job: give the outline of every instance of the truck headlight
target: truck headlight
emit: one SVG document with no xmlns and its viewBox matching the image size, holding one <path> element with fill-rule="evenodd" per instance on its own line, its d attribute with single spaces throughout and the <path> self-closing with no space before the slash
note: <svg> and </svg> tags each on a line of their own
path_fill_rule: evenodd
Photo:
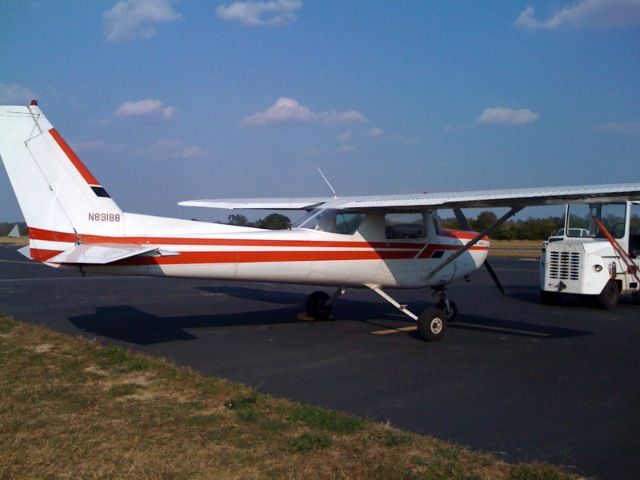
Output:
<svg viewBox="0 0 640 480">
<path fill-rule="evenodd" d="M 594 265 L 593 266 L 594 271 L 598 273 L 602 271 L 603 269 L 604 268 L 600 265 L 598 264 Z"/>
</svg>

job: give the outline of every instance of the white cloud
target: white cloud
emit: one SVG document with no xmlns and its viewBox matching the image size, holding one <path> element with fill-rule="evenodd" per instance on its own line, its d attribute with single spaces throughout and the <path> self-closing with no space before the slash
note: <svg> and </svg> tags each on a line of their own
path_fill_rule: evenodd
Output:
<svg viewBox="0 0 640 480">
<path fill-rule="evenodd" d="M 615 123 L 611 122 L 597 126 L 595 129 L 597 131 L 614 134 L 640 137 L 640 122 Z"/>
<path fill-rule="evenodd" d="M 4 105 L 11 104 L 27 104 L 36 97 L 35 93 L 26 87 L 18 84 L 8 84 L 0 83 L 0 104 Z"/>
<path fill-rule="evenodd" d="M 337 135 L 336 138 L 338 141 L 343 142 L 347 142 L 351 140 L 352 136 L 352 132 L 348 131 L 350 132 L 345 132 Z"/>
<path fill-rule="evenodd" d="M 183 17 L 174 10 L 172 4 L 175 0 L 120 0 L 111 9 L 103 13 L 104 31 L 105 38 L 110 42 L 117 42 L 131 40 L 137 38 L 149 38 L 155 34 L 155 25 L 179 20 Z"/>
<path fill-rule="evenodd" d="M 347 153 L 352 151 L 355 150 L 355 147 L 351 145 L 346 144 L 338 147 L 333 151 L 338 154 Z"/>
<path fill-rule="evenodd" d="M 367 119 L 360 113 L 356 111 L 336 112 L 338 111 L 314 112 L 308 107 L 300 105 L 296 100 L 282 97 L 277 100 L 276 103 L 263 112 L 260 112 L 244 117 L 239 124 L 243 127 L 276 125 L 279 124 L 294 124 L 315 123 L 336 124 L 359 123 L 366 123 Z"/>
<path fill-rule="evenodd" d="M 376 127 L 369 129 L 368 136 L 371 137 L 378 137 L 380 136 L 385 132 L 381 129 Z"/>
<path fill-rule="evenodd" d="M 640 0 L 579 0 L 571 5 L 558 10 L 545 20 L 540 20 L 536 18 L 534 6 L 528 6 L 523 10 L 515 21 L 513 25 L 528 29 L 536 29 L 555 30 L 567 27 L 577 28 L 584 27 L 621 27 L 640 24 Z"/>
<path fill-rule="evenodd" d="M 227 21 L 235 21 L 247 26 L 267 25 L 276 26 L 281 26 L 289 24 L 295 21 L 298 18 L 294 12 L 303 6 L 302 2 L 298 0 L 271 0 L 269 1 L 243 2 L 237 2 L 226 5 L 221 5 L 216 8 L 217 15 L 221 18 Z"/>
<path fill-rule="evenodd" d="M 151 153 L 156 154 L 156 152 L 161 154 L 170 158 L 185 159 L 197 158 L 201 157 L 205 154 L 205 150 L 201 146 L 193 144 L 191 145 L 178 141 L 173 140 L 161 139 L 156 142 L 151 149 Z"/>
<path fill-rule="evenodd" d="M 160 100 L 144 99 L 146 100 L 134 101 L 128 101 L 122 104 L 115 110 L 114 115 L 117 116 L 134 116 L 157 115 L 167 120 L 173 117 L 176 111 L 175 107 L 171 106 L 165 106 Z"/>
<path fill-rule="evenodd" d="M 527 109 L 521 109 L 517 110 L 501 107 L 496 107 L 492 108 L 485 108 L 481 115 L 476 120 L 476 124 L 490 124 L 516 126 L 526 125 L 534 122 L 539 118 L 540 114 L 531 111 Z"/>
</svg>

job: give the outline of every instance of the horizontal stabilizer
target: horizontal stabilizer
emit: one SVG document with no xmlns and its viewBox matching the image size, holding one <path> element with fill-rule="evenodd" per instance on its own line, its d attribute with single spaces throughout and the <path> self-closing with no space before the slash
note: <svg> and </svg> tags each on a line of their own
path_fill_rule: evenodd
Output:
<svg viewBox="0 0 640 480">
<path fill-rule="evenodd" d="M 322 197 L 306 197 L 302 198 L 249 198 L 227 199 L 208 199 L 184 201 L 177 203 L 182 206 L 200 207 L 226 209 L 253 209 L 276 210 L 311 210 L 325 203 L 333 200 L 332 198 Z"/>
<path fill-rule="evenodd" d="M 102 265 L 111 263 L 128 258 L 156 251 L 159 256 L 174 255 L 178 255 L 178 253 L 158 249 L 158 247 L 153 245 L 143 245 L 103 244 L 81 244 L 70 250 L 61 253 L 47 260 L 47 263 L 72 264 L 95 264 Z"/>
</svg>

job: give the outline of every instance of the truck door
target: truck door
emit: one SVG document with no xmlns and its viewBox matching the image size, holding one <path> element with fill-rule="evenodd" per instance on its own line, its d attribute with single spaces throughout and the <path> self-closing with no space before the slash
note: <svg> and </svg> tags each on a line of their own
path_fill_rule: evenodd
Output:
<svg viewBox="0 0 640 480">
<path fill-rule="evenodd" d="M 631 202 L 630 207 L 629 249 L 628 251 L 631 257 L 637 260 L 640 260 L 640 202 Z"/>
</svg>

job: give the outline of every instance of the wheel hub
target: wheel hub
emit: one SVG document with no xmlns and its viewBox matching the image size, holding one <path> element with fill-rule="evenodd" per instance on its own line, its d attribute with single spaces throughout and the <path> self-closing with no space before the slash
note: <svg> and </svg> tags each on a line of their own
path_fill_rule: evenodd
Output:
<svg viewBox="0 0 640 480">
<path fill-rule="evenodd" d="M 443 327 L 443 323 L 441 319 L 439 318 L 433 318 L 430 324 L 430 328 L 433 334 L 438 334 L 442 331 Z"/>
</svg>

